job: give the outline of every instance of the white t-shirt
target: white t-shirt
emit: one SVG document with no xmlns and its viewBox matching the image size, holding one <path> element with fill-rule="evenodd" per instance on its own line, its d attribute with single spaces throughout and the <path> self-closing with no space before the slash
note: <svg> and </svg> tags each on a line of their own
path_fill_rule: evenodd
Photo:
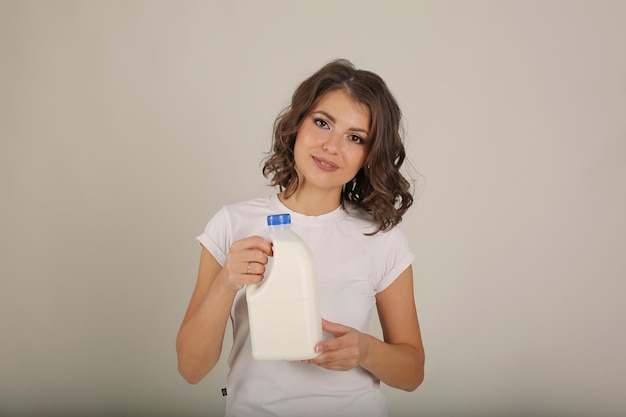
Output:
<svg viewBox="0 0 626 417">
<path fill-rule="evenodd" d="M 224 206 L 217 212 L 198 239 L 222 266 L 233 242 L 252 235 L 266 236 L 268 232 L 267 215 L 286 213 L 291 215 L 291 228 L 304 239 L 313 253 L 317 265 L 321 316 L 325 319 L 367 332 L 376 294 L 385 289 L 413 262 L 414 256 L 403 233 L 397 227 L 371 236 L 363 235 L 377 229 L 368 214 L 353 207 L 346 211 L 341 208 L 320 216 L 307 216 L 291 211 L 281 203 L 276 194 Z M 284 361 L 270 362 L 254 360 L 251 355 L 247 306 L 244 288 L 236 294 L 231 313 L 233 328 L 233 347 L 229 357 L 230 370 L 228 375 L 226 417 L 266 416 L 297 417 L 315 416 L 378 417 L 387 416 L 385 400 L 379 388 L 379 380 L 367 371 L 359 367 L 346 371 L 331 371 L 311 364 Z"/>
</svg>

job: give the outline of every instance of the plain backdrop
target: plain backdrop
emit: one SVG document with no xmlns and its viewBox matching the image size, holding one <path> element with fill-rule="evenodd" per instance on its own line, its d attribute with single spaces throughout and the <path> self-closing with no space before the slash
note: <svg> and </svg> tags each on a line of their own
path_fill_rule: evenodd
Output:
<svg viewBox="0 0 626 417">
<path fill-rule="evenodd" d="M 626 259 L 626 1 L 285 1 L 0 1 L 0 416 L 219 416 L 225 404 L 222 396 L 230 334 L 218 368 L 198 385 L 188 385 L 176 372 L 175 337 L 195 282 L 200 249 L 195 239 L 221 204 L 275 192 L 261 175 L 260 163 L 269 147 L 273 122 L 299 82 L 330 60 L 341 57 L 383 76 L 403 108 L 408 156 L 405 172 L 415 184 L 416 203 L 401 224 L 415 253 L 415 294 L 427 356 L 425 382 L 412 394 L 384 387 L 391 416 L 625 416 Z M 371 332 L 381 334 L 374 320 Z"/>
</svg>

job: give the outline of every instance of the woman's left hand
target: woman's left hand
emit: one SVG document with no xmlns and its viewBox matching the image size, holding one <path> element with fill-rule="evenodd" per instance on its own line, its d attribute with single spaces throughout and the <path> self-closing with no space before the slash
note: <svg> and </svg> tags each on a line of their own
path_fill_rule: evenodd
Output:
<svg viewBox="0 0 626 417">
<path fill-rule="evenodd" d="M 305 362 L 311 363 L 330 370 L 347 371 L 359 365 L 367 353 L 368 347 L 368 337 L 363 333 L 353 328 L 322 319 L 322 330 L 329 333 L 335 337 L 318 343 L 315 348 L 320 354 L 316 357 Z"/>
</svg>

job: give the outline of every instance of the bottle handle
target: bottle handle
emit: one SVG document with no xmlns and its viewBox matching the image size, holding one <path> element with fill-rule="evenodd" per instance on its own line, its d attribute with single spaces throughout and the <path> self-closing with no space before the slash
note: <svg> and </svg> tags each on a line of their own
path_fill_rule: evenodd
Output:
<svg viewBox="0 0 626 417">
<path fill-rule="evenodd" d="M 247 284 L 246 287 L 246 295 L 247 299 L 250 299 L 250 297 L 254 296 L 258 288 L 258 284 L 254 283 L 250 284 Z"/>
<path fill-rule="evenodd" d="M 263 282 L 267 277 L 271 271 L 272 266 L 272 260 L 270 259 L 266 265 L 266 270 L 263 279 L 258 283 L 246 284 L 246 299 L 249 300 L 259 291 L 259 284 Z M 268 240 L 274 245 L 275 241 L 274 237 L 270 235 L 265 238 Z"/>
</svg>

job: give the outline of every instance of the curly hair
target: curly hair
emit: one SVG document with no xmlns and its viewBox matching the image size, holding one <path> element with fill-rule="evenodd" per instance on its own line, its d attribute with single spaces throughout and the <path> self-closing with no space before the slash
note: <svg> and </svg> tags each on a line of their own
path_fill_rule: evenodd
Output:
<svg viewBox="0 0 626 417">
<path fill-rule="evenodd" d="M 294 147 L 298 130 L 303 120 L 325 93 L 341 89 L 348 93 L 351 98 L 369 108 L 371 117 L 371 125 L 367 156 L 363 166 L 352 180 L 345 184 L 342 193 L 341 204 L 345 209 L 345 203 L 350 202 L 370 213 L 378 227 L 373 234 L 390 229 L 401 222 L 403 215 L 413 203 L 410 184 L 400 171 L 406 155 L 400 131 L 401 111 L 395 99 L 380 76 L 368 71 L 356 69 L 349 60 L 339 59 L 328 63 L 299 85 L 292 96 L 291 104 L 280 113 L 274 123 L 272 147 L 268 157 L 264 161 L 262 171 L 264 176 L 270 180 L 270 185 L 277 186 L 288 197 L 292 195 L 298 187 L 299 181 L 295 167 Z"/>
</svg>

